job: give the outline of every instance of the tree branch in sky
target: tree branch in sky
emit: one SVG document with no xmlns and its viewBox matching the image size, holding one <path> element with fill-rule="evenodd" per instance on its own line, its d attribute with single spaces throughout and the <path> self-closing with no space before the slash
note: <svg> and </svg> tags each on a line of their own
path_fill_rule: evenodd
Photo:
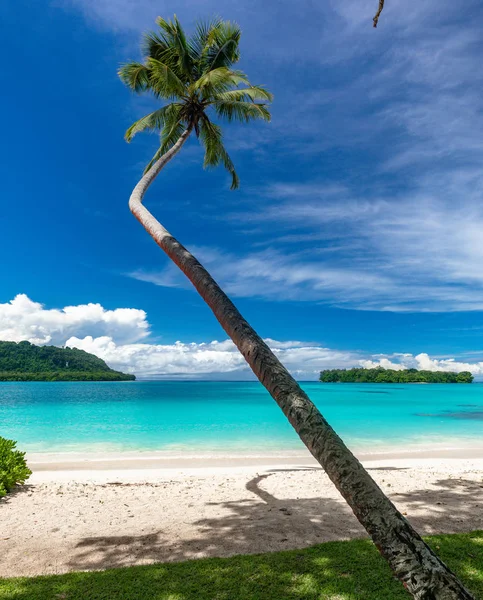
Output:
<svg viewBox="0 0 483 600">
<path fill-rule="evenodd" d="M 377 28 L 378 21 L 382 11 L 384 7 L 384 1 L 386 0 L 379 0 L 379 5 L 378 10 L 376 14 L 373 19 L 373 27 L 376 28 Z"/>
</svg>

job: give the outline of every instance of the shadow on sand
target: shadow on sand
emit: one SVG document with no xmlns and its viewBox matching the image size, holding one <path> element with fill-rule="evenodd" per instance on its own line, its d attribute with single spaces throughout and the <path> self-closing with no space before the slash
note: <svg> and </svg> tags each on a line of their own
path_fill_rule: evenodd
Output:
<svg viewBox="0 0 483 600">
<path fill-rule="evenodd" d="M 170 562 L 194 558 L 267 552 L 282 548 L 290 549 L 307 547 L 323 541 L 366 537 L 365 532 L 343 500 L 329 498 L 291 499 L 279 499 L 263 488 L 263 482 L 273 474 L 283 470 L 274 470 L 269 473 L 252 478 L 245 486 L 254 495 L 253 499 L 219 503 L 224 510 L 224 517 L 197 520 L 198 535 L 192 539 L 168 540 L 161 530 L 144 535 L 130 536 L 86 537 L 77 544 L 75 553 L 69 562 L 69 568 L 73 570 L 88 570 L 131 565 L 135 563 Z M 437 489 L 424 489 L 403 493 L 392 494 L 391 498 L 396 504 L 403 504 L 411 522 L 421 534 L 466 532 L 465 521 L 470 514 L 474 528 L 475 515 L 481 515 L 476 527 L 483 530 L 483 484 L 473 481 L 448 478 L 437 482 Z M 162 527 L 163 515 L 159 514 Z"/>
<path fill-rule="evenodd" d="M 13 488 L 7 495 L 0 498 L 0 510 L 3 504 L 4 505 L 11 501 L 17 496 L 27 493 L 33 493 L 35 489 L 35 485 L 25 484 L 23 485 L 18 485 Z"/>
</svg>

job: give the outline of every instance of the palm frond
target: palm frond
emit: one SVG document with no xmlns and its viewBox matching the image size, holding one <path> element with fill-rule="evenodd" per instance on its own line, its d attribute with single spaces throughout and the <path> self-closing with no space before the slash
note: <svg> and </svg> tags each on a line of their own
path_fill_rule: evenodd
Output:
<svg viewBox="0 0 483 600">
<path fill-rule="evenodd" d="M 165 19 L 159 16 L 158 16 L 155 21 L 158 26 L 162 32 L 166 39 L 172 41 L 174 37 L 175 37 L 177 33 L 175 20 L 171 20 Z M 176 16 L 173 18 L 176 19 Z"/>
<path fill-rule="evenodd" d="M 188 81 L 192 79 L 193 63 L 185 32 L 175 14 L 172 21 L 166 20 L 160 17 L 156 18 L 156 23 L 160 28 L 161 32 L 161 37 L 166 40 L 167 47 L 163 56 L 160 60 L 168 65 L 175 71 L 179 78 Z"/>
<path fill-rule="evenodd" d="M 263 100 L 271 102 L 273 99 L 273 95 L 261 86 L 250 86 L 252 87 L 225 91 L 218 93 L 214 96 L 214 100 L 223 102 L 236 101 L 241 101 L 246 102 L 250 101 Z"/>
<path fill-rule="evenodd" d="M 175 42 L 179 55 L 179 66 L 182 72 L 187 76 L 192 77 L 193 63 L 191 56 L 189 45 L 184 31 L 178 19 L 175 14 L 174 21 L 176 34 L 175 35 Z"/>
<path fill-rule="evenodd" d="M 239 49 L 239 43 L 241 35 L 241 30 L 237 24 L 227 21 L 221 21 L 212 31 L 210 36 L 207 42 L 206 49 L 203 53 L 202 62 L 204 72 L 222 67 L 229 67 L 238 61 L 240 56 Z"/>
<path fill-rule="evenodd" d="M 232 100 L 233 101 L 215 101 L 213 104 L 214 109 L 219 116 L 228 120 L 229 121 L 236 121 L 249 122 L 250 120 L 261 119 L 267 121 L 271 121 L 271 115 L 265 104 L 257 104 L 252 102 L 248 102 Z"/>
<path fill-rule="evenodd" d="M 183 111 L 183 105 L 179 103 L 172 103 L 164 107 L 162 118 L 162 129 L 160 135 L 160 146 L 155 154 L 144 170 L 144 175 L 148 172 L 156 161 L 175 144 L 185 129 L 187 125 L 184 123 L 182 115 Z"/>
<path fill-rule="evenodd" d="M 161 136 L 161 144 L 160 149 L 162 154 L 168 151 L 178 140 L 186 128 L 186 127 L 181 121 L 176 123 L 169 129 L 167 128 L 163 129 Z"/>
<path fill-rule="evenodd" d="M 197 23 L 195 33 L 188 39 L 188 45 L 193 61 L 198 62 L 202 59 L 203 53 L 212 42 L 210 40 L 213 36 L 213 31 L 221 25 L 222 21 L 218 16 L 209 21 L 200 21 Z"/>
<path fill-rule="evenodd" d="M 207 98 L 217 93 L 227 91 L 240 84 L 250 85 L 250 84 L 245 74 L 240 71 L 235 71 L 225 67 L 220 67 L 201 75 L 190 88 L 190 91 L 202 91 L 204 97 Z"/>
<path fill-rule="evenodd" d="M 148 58 L 153 58 L 169 67 L 177 76 L 181 80 L 185 83 L 191 81 L 191 72 L 186 73 L 182 61 L 180 61 L 180 54 L 178 46 L 172 35 L 167 33 L 160 29 L 160 31 L 154 32 L 148 32 L 144 34 L 142 48 L 144 55 Z"/>
<path fill-rule="evenodd" d="M 168 65 L 150 57 L 145 61 L 149 70 L 150 87 L 155 95 L 164 99 L 179 98 L 185 96 L 185 85 L 174 71 Z"/>
<path fill-rule="evenodd" d="M 167 51 L 169 47 L 169 43 L 163 35 L 157 32 L 150 31 L 143 34 L 141 49 L 144 57 L 150 57 L 162 61 L 163 55 Z"/>
<path fill-rule="evenodd" d="M 138 93 L 145 91 L 150 88 L 149 74 L 149 70 L 144 64 L 137 62 L 132 62 L 121 65 L 118 71 L 118 74 L 122 82 L 132 90 Z"/>
<path fill-rule="evenodd" d="M 222 143 L 222 137 L 221 128 L 217 125 L 211 122 L 205 115 L 200 124 L 200 137 L 205 149 L 204 168 L 215 167 L 222 163 L 232 177 L 231 190 L 239 188 L 239 179 L 232 161 Z"/>
<path fill-rule="evenodd" d="M 152 159 L 150 161 L 146 166 L 143 172 L 144 176 L 152 167 L 162 155 L 163 153 L 161 150 L 161 146 L 156 152 Z"/>
<path fill-rule="evenodd" d="M 176 104 L 176 110 L 180 109 L 182 105 L 178 103 L 173 103 L 162 107 L 138 120 L 129 127 L 125 134 L 125 138 L 127 142 L 131 142 L 134 136 L 138 133 L 147 130 L 152 130 L 161 129 L 164 125 L 166 118 L 173 109 L 173 104 Z"/>
<path fill-rule="evenodd" d="M 163 128 L 160 135 L 160 146 L 163 153 L 171 148 L 181 135 L 187 126 L 183 118 L 183 105 L 175 103 L 173 103 L 169 112 L 166 113 Z"/>
</svg>

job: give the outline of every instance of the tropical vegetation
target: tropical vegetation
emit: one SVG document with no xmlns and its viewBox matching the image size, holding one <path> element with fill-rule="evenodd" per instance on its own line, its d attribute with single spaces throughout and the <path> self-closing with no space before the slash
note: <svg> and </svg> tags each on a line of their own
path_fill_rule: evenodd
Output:
<svg viewBox="0 0 483 600">
<path fill-rule="evenodd" d="M 352 383 L 472 383 L 474 378 L 472 374 L 468 371 L 456 372 L 436 372 L 424 370 L 418 370 L 413 368 L 401 370 L 386 369 L 381 367 L 370 368 L 334 369 L 324 370 L 320 372 L 320 381 L 327 383 L 337 382 Z"/>
<path fill-rule="evenodd" d="M 139 131 L 160 131 L 160 139 L 156 152 L 130 196 L 129 205 L 131 212 L 158 245 L 189 279 L 244 357 L 254 373 L 278 404 L 308 449 L 323 467 L 392 568 L 395 574 L 415 598 L 441 600 L 473 598 L 463 585 L 427 545 L 377 485 L 264 341 L 248 323 L 214 279 L 195 257 L 159 222 L 143 204 L 144 195 L 162 169 L 180 150 L 193 133 L 200 138 L 205 150 L 204 164 L 208 167 L 223 164 L 232 176 L 232 189 L 240 184 L 234 166 L 223 145 L 221 127 L 213 122 L 213 117 L 244 122 L 255 119 L 270 120 L 268 103 L 272 96 L 264 87 L 252 85 L 246 75 L 233 67 L 240 57 L 239 46 L 241 32 L 236 24 L 219 20 L 199 24 L 192 36 L 187 36 L 176 16 L 171 22 L 158 17 L 156 31 L 145 34 L 143 40 L 144 60 L 123 65 L 118 73 L 123 81 L 133 92 L 150 94 L 161 106 L 132 125 L 125 134 L 128 141 Z"/>
<path fill-rule="evenodd" d="M 63 598 L 70 600 L 233 600 L 344 600 L 407 600 L 409 596 L 397 580 L 392 577 L 389 569 L 369 539 L 325 543 L 306 549 L 222 558 L 213 558 L 174 563 L 136 566 L 89 572 L 81 572 L 25 578 L 5 579 L 0 581 L 0 600 L 57 600 Z M 478 598 L 483 598 L 483 532 L 432 536 L 425 539 L 430 546 L 436 549 L 452 570 L 461 575 L 462 579 Z"/>
<path fill-rule="evenodd" d="M 121 373 L 112 369 L 101 359 L 94 355 L 75 348 L 61 348 L 53 346 L 37 346 L 26 341 L 18 342 L 0 342 L 0 381 L 114 381 L 135 380 L 135 375 Z"/>
<path fill-rule="evenodd" d="M 31 474 L 30 470 L 27 466 L 25 458 L 25 453 L 16 449 L 16 442 L 11 440 L 0 437 L 0 497 L 4 496 L 14 488 L 17 484 L 24 484 Z"/>
</svg>

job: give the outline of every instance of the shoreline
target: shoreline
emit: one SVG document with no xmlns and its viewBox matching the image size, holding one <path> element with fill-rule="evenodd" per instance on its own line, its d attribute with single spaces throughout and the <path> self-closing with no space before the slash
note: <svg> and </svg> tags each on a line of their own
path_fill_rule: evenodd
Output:
<svg viewBox="0 0 483 600">
<path fill-rule="evenodd" d="M 232 460 L 239 462 L 246 461 L 250 463 L 255 460 L 262 460 L 266 462 L 282 460 L 303 460 L 312 458 L 308 450 L 304 446 L 298 450 L 291 449 L 243 451 L 244 450 L 190 450 L 186 449 L 166 450 L 87 450 L 32 452 L 26 451 L 26 458 L 34 464 L 48 465 L 72 463 L 79 464 L 88 463 L 94 465 L 99 462 L 117 463 L 127 461 L 136 461 L 140 463 L 152 461 L 178 461 L 182 462 L 203 460 L 228 462 Z M 411 444 L 404 446 L 382 446 L 373 451 L 367 451 L 367 449 L 350 447 L 351 451 L 361 460 L 375 460 L 389 458 L 419 457 L 424 458 L 450 458 L 455 455 L 459 458 L 483 458 L 483 443 L 478 446 L 472 443 L 459 443 L 456 439 L 454 443 L 440 444 Z"/>
<path fill-rule="evenodd" d="M 169 451 L 86 452 L 42 453 L 27 453 L 26 458 L 32 473 L 29 483 L 36 483 L 50 481 L 105 481 L 114 478 L 127 482 L 134 481 L 146 481 L 165 476 L 172 476 L 179 472 L 203 475 L 208 473 L 241 472 L 256 468 L 265 470 L 285 468 L 301 468 L 320 469 L 321 467 L 309 452 L 289 450 L 285 452 L 256 452 L 235 453 L 207 452 L 185 453 Z M 376 452 L 355 452 L 356 456 L 365 465 L 396 466 L 400 468 L 428 467 L 446 464 L 459 464 L 470 463 L 483 469 L 483 447 L 451 447 L 429 446 L 427 447 L 383 449 Z"/>
</svg>

